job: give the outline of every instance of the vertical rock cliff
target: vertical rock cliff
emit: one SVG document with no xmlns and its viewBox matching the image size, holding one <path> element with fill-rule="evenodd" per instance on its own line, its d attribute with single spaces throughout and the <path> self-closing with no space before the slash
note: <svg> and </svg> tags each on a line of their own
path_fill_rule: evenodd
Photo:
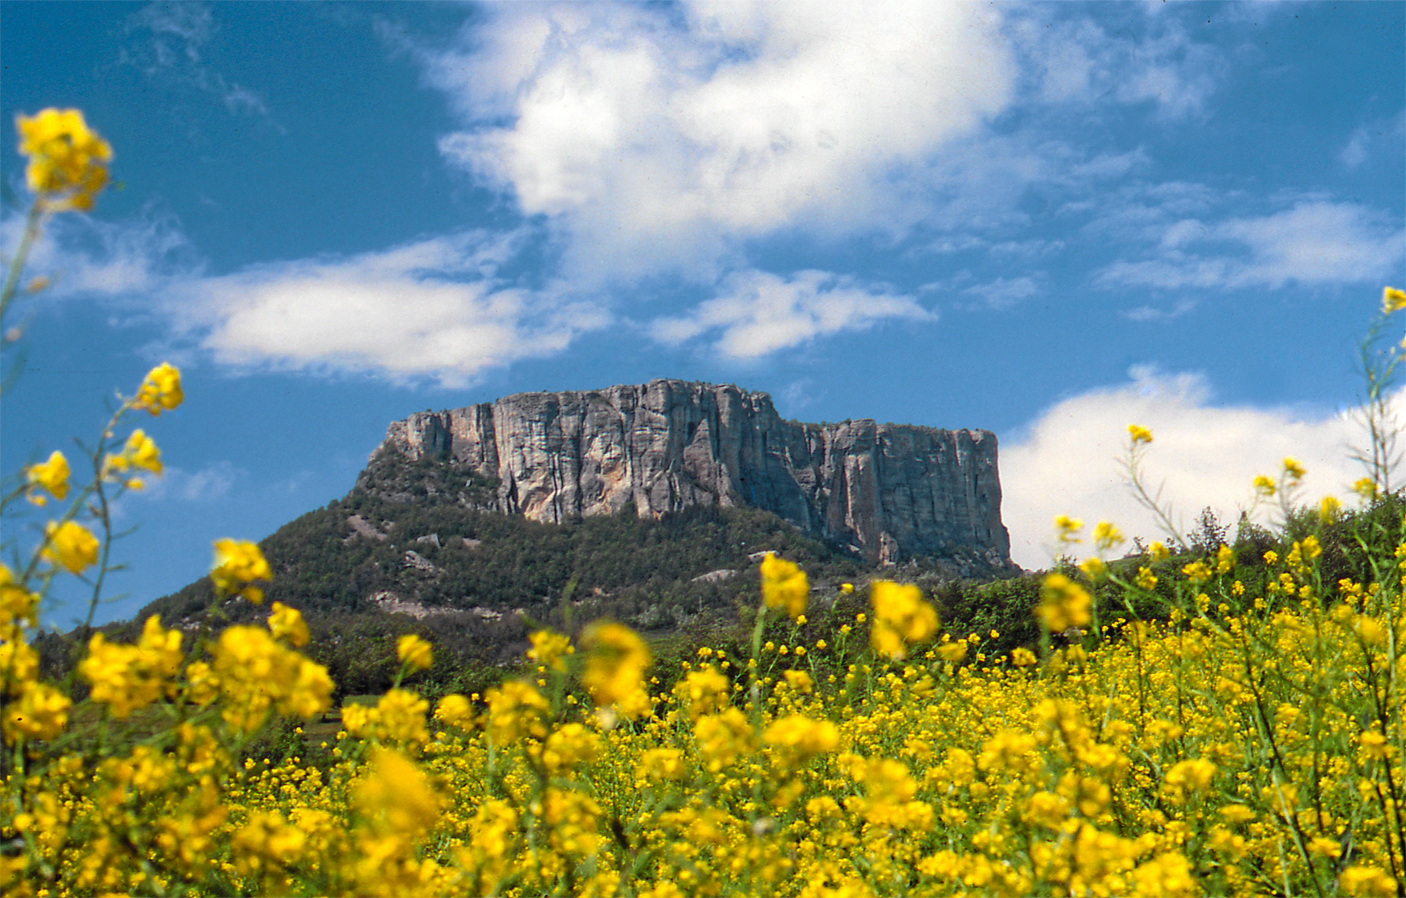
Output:
<svg viewBox="0 0 1406 898">
<path fill-rule="evenodd" d="M 746 392 L 734 386 L 657 380 L 596 391 L 516 394 L 488 403 L 435 413 L 418 413 L 392 424 L 378 453 L 398 452 L 410 458 L 447 458 L 498 481 L 498 510 L 546 522 L 562 522 L 634 508 L 636 514 L 654 516 L 700 504 L 746 505 L 770 511 L 819 537 L 851 547 L 871 562 L 892 563 L 906 557 L 974 550 L 993 564 L 1009 565 L 1009 537 L 1001 521 L 996 437 L 988 431 L 937 429 L 860 420 L 818 425 L 781 420 L 767 394 Z"/>
</svg>

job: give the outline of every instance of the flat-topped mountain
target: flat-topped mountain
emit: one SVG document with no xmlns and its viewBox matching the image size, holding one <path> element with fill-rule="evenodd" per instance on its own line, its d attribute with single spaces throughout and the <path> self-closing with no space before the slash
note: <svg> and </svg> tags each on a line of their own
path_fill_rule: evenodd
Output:
<svg viewBox="0 0 1406 898">
<path fill-rule="evenodd" d="M 390 425 L 385 442 L 372 454 L 372 466 L 394 454 L 415 461 L 442 461 L 496 485 L 496 499 L 486 499 L 495 510 L 547 523 L 561 523 L 633 509 L 639 517 L 657 517 L 697 506 L 748 506 L 773 513 L 816 536 L 880 565 L 920 556 L 976 553 L 995 567 L 1010 567 L 1008 534 L 1001 521 L 996 436 L 986 430 L 948 430 L 854 419 L 830 425 L 782 420 L 768 395 L 731 386 L 662 379 L 592 391 L 525 393 L 459 409 L 418 413 Z"/>
</svg>

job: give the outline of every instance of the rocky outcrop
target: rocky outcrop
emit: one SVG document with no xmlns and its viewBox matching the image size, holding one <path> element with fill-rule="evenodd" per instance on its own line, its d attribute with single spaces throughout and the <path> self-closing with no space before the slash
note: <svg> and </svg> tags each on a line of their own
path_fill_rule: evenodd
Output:
<svg viewBox="0 0 1406 898">
<path fill-rule="evenodd" d="M 856 420 L 817 425 L 781 420 L 767 394 L 748 392 L 733 386 L 656 379 L 645 385 L 618 386 L 598 391 L 520 394 L 456 410 L 418 413 L 392 424 L 378 453 L 396 452 L 414 459 L 444 459 L 498 482 L 498 510 L 549 523 L 629 510 L 653 517 L 697 505 L 746 505 L 767 510 L 830 542 L 848 546 L 871 562 L 892 563 L 907 557 L 975 552 L 994 565 L 1009 566 L 1009 537 L 1001 521 L 996 437 L 988 431 L 939 429 Z"/>
</svg>

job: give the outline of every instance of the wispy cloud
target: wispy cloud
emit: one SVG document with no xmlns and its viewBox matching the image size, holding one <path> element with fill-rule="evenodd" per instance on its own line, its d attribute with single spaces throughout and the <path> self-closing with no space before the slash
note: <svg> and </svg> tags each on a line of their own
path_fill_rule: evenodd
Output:
<svg viewBox="0 0 1406 898">
<path fill-rule="evenodd" d="M 732 275 L 723 283 L 722 294 L 697 306 L 687 316 L 656 319 L 650 329 L 657 340 L 674 345 L 706 335 L 720 354 L 731 359 L 752 359 L 797 346 L 821 336 L 867 329 L 886 320 L 897 319 L 924 322 L 936 321 L 936 316 L 908 297 L 827 272 L 803 271 L 786 278 L 772 273 L 753 270 Z"/>
<path fill-rule="evenodd" d="M 45 297 L 88 296 L 122 297 L 156 291 L 178 273 L 191 274 L 195 266 L 192 250 L 177 220 L 149 208 L 126 220 L 108 221 L 88 216 L 58 216 L 46 222 L 44 238 L 32 245 L 25 271 L 32 276 L 42 275 L 51 282 Z M 13 210 L 0 221 L 0 251 L 9 257 L 17 248 L 25 226 L 25 216 Z"/>
<path fill-rule="evenodd" d="M 1115 262 L 1096 273 L 1095 282 L 1103 286 L 1149 286 L 1163 289 L 1281 287 L 1288 283 L 1307 285 L 1376 283 L 1397 270 L 1406 254 L 1406 232 L 1383 213 L 1360 204 L 1307 200 L 1280 211 L 1261 216 L 1230 218 L 1217 221 L 1185 219 L 1162 225 L 1154 258 Z"/>
<path fill-rule="evenodd" d="M 1276 475 L 1285 457 L 1294 457 L 1308 469 L 1302 497 L 1310 501 L 1329 494 L 1347 498 L 1350 484 L 1364 473 L 1349 453 L 1366 440 L 1363 429 L 1350 414 L 1340 412 L 1216 405 L 1207 379 L 1195 373 L 1168 374 L 1136 367 L 1127 383 L 1081 394 L 1046 409 L 1021 436 L 1003 441 L 1000 464 L 1004 499 L 1003 518 L 1011 532 L 1013 558 L 1025 568 L 1047 567 L 1051 561 L 1054 516 L 1065 513 L 1091 524 L 1104 519 L 1147 541 L 1164 537 L 1155 518 L 1132 497 L 1122 474 L 1128 423 L 1139 423 L 1155 433 L 1144 471 L 1152 488 L 1164 485 L 1163 498 L 1171 505 L 1183 530 L 1193 525 L 1202 508 L 1211 507 L 1221 520 L 1233 526 L 1241 511 L 1254 506 L 1251 484 L 1256 474 Z M 1398 413 L 1406 410 L 1406 393 L 1398 393 L 1393 401 Z"/>
<path fill-rule="evenodd" d="M 1022 302 L 1039 295 L 1042 291 L 1035 277 L 1024 276 L 1008 279 L 1003 276 L 993 281 L 968 287 L 961 291 L 963 295 L 975 297 L 987 308 L 1001 310 L 1012 308 Z"/>
<path fill-rule="evenodd" d="M 201 2 L 154 2 L 132 14 L 127 25 L 129 33 L 140 36 L 143 40 L 131 44 L 124 54 L 124 60 L 142 70 L 148 77 L 167 80 L 214 96 L 232 113 L 247 113 L 269 120 L 269 111 L 262 97 L 251 89 L 226 79 L 224 75 L 203 60 L 203 49 L 217 31 L 211 7 Z"/>
</svg>

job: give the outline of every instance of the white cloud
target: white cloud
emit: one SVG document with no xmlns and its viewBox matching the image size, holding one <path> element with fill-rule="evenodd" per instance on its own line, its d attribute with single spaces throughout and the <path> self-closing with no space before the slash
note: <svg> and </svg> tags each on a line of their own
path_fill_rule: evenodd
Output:
<svg viewBox="0 0 1406 898">
<path fill-rule="evenodd" d="M 715 339 L 714 348 L 724 356 L 735 359 L 751 359 L 796 346 L 818 337 L 842 332 L 867 329 L 887 319 L 935 321 L 937 317 L 914 300 L 826 272 L 801 271 L 786 279 L 772 273 L 753 270 L 732 275 L 723 284 L 723 294 L 696 306 L 687 316 L 657 319 L 650 327 L 655 338 L 671 346 L 705 335 Z"/>
<path fill-rule="evenodd" d="M 222 74 L 202 61 L 202 49 L 218 31 L 210 6 L 197 2 L 156 2 L 148 4 L 128 18 L 127 30 L 131 33 L 150 33 L 146 43 L 135 43 L 123 53 L 123 60 L 141 69 L 149 77 L 160 78 L 216 96 L 230 112 L 245 112 L 267 119 L 269 114 L 263 99 L 255 92 L 237 83 L 228 81 Z"/>
<path fill-rule="evenodd" d="M 1380 212 L 1359 204 L 1304 200 L 1290 208 L 1264 216 L 1235 218 L 1216 222 L 1188 218 L 1171 223 L 1148 221 L 1147 232 L 1160 232 L 1157 258 L 1112 263 L 1096 274 L 1095 281 L 1106 286 L 1155 286 L 1163 289 L 1281 287 L 1290 282 L 1306 285 L 1380 282 L 1397 271 L 1406 253 L 1406 231 Z M 1147 210 L 1151 220 L 1157 217 L 1156 210 Z"/>
<path fill-rule="evenodd" d="M 987 308 L 998 310 L 1008 309 L 1023 301 L 1039 295 L 1042 291 L 1035 278 L 1024 276 L 1010 279 L 1000 276 L 994 281 L 965 288 L 961 293 L 979 298 Z"/>
<path fill-rule="evenodd" d="M 205 332 L 201 343 L 221 361 L 233 365 L 266 364 L 285 369 L 372 370 L 397 380 L 426 374 L 454 387 L 471 381 L 487 368 L 563 350 L 578 333 L 603 327 L 608 318 L 601 309 L 550 290 L 534 290 L 507 285 L 495 278 L 498 267 L 515 253 L 518 236 L 469 232 L 345 258 L 306 260 L 253 267 L 231 275 L 194 280 L 173 291 L 180 300 L 173 308 L 185 310 L 187 328 Z"/>
<path fill-rule="evenodd" d="M 508 6 L 489 9 L 486 24 L 471 32 L 471 45 L 446 53 L 421 52 L 431 81 L 447 91 L 473 127 L 444 137 L 440 148 L 448 159 L 515 197 L 524 214 L 548 216 L 567 237 L 572 273 L 630 277 L 672 267 L 688 270 L 726 256 L 734 241 L 798 226 L 845 233 L 887 226 L 896 209 L 912 204 L 913 187 L 939 150 L 973 132 L 1012 101 L 1017 66 L 992 8 L 973 4 L 806 2 L 735 3 L 699 1 L 674 10 L 631 5 Z"/>
<path fill-rule="evenodd" d="M 1154 490 L 1164 483 L 1163 498 L 1171 504 L 1184 531 L 1193 525 L 1201 509 L 1208 506 L 1233 529 L 1241 511 L 1253 506 L 1252 480 L 1258 473 L 1276 476 L 1285 457 L 1294 457 L 1308 469 L 1301 499 L 1310 502 L 1330 493 L 1344 498 L 1364 470 L 1349 457 L 1353 447 L 1365 444 L 1362 427 L 1349 414 L 1273 408 L 1215 406 L 1204 378 L 1195 374 L 1164 375 L 1148 369 L 1134 369 L 1129 384 L 1091 391 L 1060 402 L 1042 413 L 1023 436 L 1005 441 L 1000 456 L 1004 520 L 1011 532 L 1013 559 L 1026 568 L 1047 567 L 1051 561 L 1054 516 L 1064 513 L 1082 519 L 1089 528 L 1098 520 L 1111 520 L 1129 535 L 1149 540 L 1165 538 L 1154 517 L 1133 499 L 1122 473 L 1128 423 L 1139 423 L 1155 433 L 1145 463 L 1146 482 Z M 1406 393 L 1398 393 L 1393 404 L 1405 421 Z M 1262 509 L 1256 518 L 1265 523 L 1270 509 Z"/>
<path fill-rule="evenodd" d="M 190 246 L 174 219 L 149 212 L 122 222 L 109 222 L 89 216 L 63 215 L 47 220 L 42 238 L 32 245 L 25 268 L 26 277 L 43 276 L 51 281 L 45 297 L 59 297 L 76 295 L 127 296 L 155 290 L 167 281 L 173 271 L 189 268 Z M 0 253 L 12 258 L 19 245 L 25 225 L 24 215 L 14 211 L 0 222 Z"/>
<path fill-rule="evenodd" d="M 1195 40 L 1178 18 L 1153 14 L 1125 22 L 1117 32 L 1111 34 L 1090 17 L 1066 18 L 1066 10 L 1056 4 L 1032 9 L 1013 29 L 1031 62 L 1028 73 L 1035 80 L 1039 96 L 1046 102 L 1094 104 L 1111 100 L 1127 104 L 1152 103 L 1160 118 L 1175 120 L 1201 114 L 1227 67 L 1217 48 Z"/>
</svg>

